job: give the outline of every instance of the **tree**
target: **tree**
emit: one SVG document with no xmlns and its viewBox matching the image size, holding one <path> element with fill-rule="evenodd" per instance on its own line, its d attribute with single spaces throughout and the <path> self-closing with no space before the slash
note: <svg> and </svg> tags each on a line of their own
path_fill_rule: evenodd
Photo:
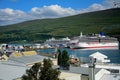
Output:
<svg viewBox="0 0 120 80">
<path fill-rule="evenodd" d="M 57 58 L 58 62 L 57 60 L 59 66 L 60 65 L 61 65 L 62 58 L 62 54 L 60 49 L 59 48 L 57 52 L 58 54 L 58 60 Z"/>
<path fill-rule="evenodd" d="M 69 56 L 67 51 L 65 50 L 63 50 L 62 55 L 62 59 L 61 64 L 64 69 L 69 69 Z"/>
<path fill-rule="evenodd" d="M 38 80 L 39 78 L 39 72 L 41 68 L 41 63 L 35 63 L 31 68 L 26 70 L 26 75 L 25 73 L 22 77 L 22 80 Z"/>
<path fill-rule="evenodd" d="M 58 69 L 53 69 L 52 66 L 53 65 L 51 60 L 49 59 L 44 59 L 43 64 L 43 66 L 39 63 L 34 64 L 31 68 L 26 70 L 26 75 L 25 73 L 22 77 L 22 80 L 61 80 L 57 77 L 60 75 L 60 71 L 56 70 Z"/>
<path fill-rule="evenodd" d="M 60 80 L 58 77 L 60 73 L 61 72 L 56 69 L 53 69 L 52 66 L 52 61 L 49 59 L 44 59 L 44 63 L 43 66 L 45 67 L 41 68 L 41 73 L 40 80 Z"/>
<path fill-rule="evenodd" d="M 69 69 L 69 56 L 67 51 L 65 50 L 62 51 L 62 54 L 60 50 L 58 50 L 58 64 L 61 68 L 65 69 Z"/>
</svg>

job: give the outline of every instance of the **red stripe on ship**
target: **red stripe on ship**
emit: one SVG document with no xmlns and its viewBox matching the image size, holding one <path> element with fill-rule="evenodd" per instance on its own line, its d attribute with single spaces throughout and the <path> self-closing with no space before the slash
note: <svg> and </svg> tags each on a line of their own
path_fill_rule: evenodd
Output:
<svg viewBox="0 0 120 80">
<path fill-rule="evenodd" d="M 94 47 L 80 47 L 83 48 L 109 48 L 116 47 L 117 49 L 117 46 L 96 46 Z"/>
</svg>

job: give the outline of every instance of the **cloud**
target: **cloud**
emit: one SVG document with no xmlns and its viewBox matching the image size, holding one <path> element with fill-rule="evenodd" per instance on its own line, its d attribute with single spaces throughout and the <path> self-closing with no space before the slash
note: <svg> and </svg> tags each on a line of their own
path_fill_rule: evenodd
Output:
<svg viewBox="0 0 120 80">
<path fill-rule="evenodd" d="M 0 9 L 0 20 L 12 20 L 18 18 L 19 18 L 26 15 L 23 11 L 19 10 L 15 10 L 8 8 L 4 9 Z"/>
<path fill-rule="evenodd" d="M 75 10 L 71 8 L 64 8 L 58 5 L 53 5 L 49 6 L 44 6 L 41 8 L 36 7 L 32 8 L 29 14 L 35 16 L 33 17 L 44 18 L 54 18 L 67 16 L 75 14 Z"/>
<path fill-rule="evenodd" d="M 4 9 L 0 9 L 0 25 L 3 25 L 12 24 L 24 21 L 29 20 L 31 16 L 28 15 L 24 12 L 20 10 L 15 10 L 8 8 Z"/>
<path fill-rule="evenodd" d="M 7 25 L 7 23 L 10 24 L 16 23 L 24 21 L 36 19 L 51 18 L 55 18 L 68 16 L 77 14 L 78 13 L 77 10 L 75 10 L 69 7 L 70 8 L 64 8 L 58 5 L 53 5 L 49 6 L 43 6 L 42 8 L 36 7 L 32 8 L 28 13 L 26 13 L 20 10 L 15 10 L 8 8 L 4 9 L 0 9 L 0 25 Z"/>
<path fill-rule="evenodd" d="M 119 6 L 120 8 L 120 0 L 104 0 L 103 5 L 104 6 L 107 8 L 111 8 Z M 118 5 L 115 6 L 114 3 Z"/>
<path fill-rule="evenodd" d="M 79 13 L 83 13 L 88 12 L 97 11 L 106 9 L 103 5 L 95 3 L 93 4 L 87 8 L 85 9 L 80 10 Z"/>
<path fill-rule="evenodd" d="M 74 15 L 87 12 L 102 10 L 113 7 L 113 4 L 114 0 L 103 0 L 105 1 L 101 4 L 95 3 L 89 6 L 88 8 L 84 9 L 77 10 L 70 8 L 72 7 L 65 8 L 60 6 L 56 4 L 56 5 L 45 6 L 41 7 L 34 7 L 27 13 L 23 11 L 19 10 L 15 10 L 8 8 L 4 9 L 0 9 L 0 25 L 5 25 L 17 23 L 24 21 L 37 19 L 52 18 L 56 18 L 68 16 Z M 115 0 L 116 4 L 118 1 L 120 4 L 120 0 Z M 16 1 L 18 0 L 14 0 Z"/>
<path fill-rule="evenodd" d="M 91 12 L 92 9 L 93 11 L 102 10 L 106 8 L 100 4 L 95 3 L 88 8 Z"/>
</svg>

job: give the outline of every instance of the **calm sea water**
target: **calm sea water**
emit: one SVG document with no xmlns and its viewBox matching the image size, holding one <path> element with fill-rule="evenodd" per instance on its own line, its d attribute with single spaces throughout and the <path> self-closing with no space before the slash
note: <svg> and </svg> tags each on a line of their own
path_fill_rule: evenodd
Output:
<svg viewBox="0 0 120 80">
<path fill-rule="evenodd" d="M 94 50 L 86 50 L 78 49 L 70 50 L 72 49 L 68 49 L 64 48 L 66 49 L 61 49 L 61 52 L 63 50 L 67 50 L 70 56 L 71 54 L 76 56 L 83 62 L 89 62 L 89 55 L 90 55 L 98 51 L 99 52 L 106 55 L 106 57 L 107 55 L 109 60 L 110 58 L 111 63 L 119 63 L 120 65 L 120 50 L 114 49 L 116 50 L 109 50 L 111 49 L 104 50 L 106 49 Z M 43 50 L 38 50 L 38 52 L 47 53 L 49 53 L 50 54 L 55 52 L 55 49 L 47 49 Z"/>
</svg>

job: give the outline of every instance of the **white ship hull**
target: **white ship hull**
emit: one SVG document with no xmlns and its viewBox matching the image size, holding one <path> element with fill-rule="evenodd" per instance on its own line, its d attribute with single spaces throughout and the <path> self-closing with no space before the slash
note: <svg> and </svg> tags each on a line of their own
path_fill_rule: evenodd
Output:
<svg viewBox="0 0 120 80">
<path fill-rule="evenodd" d="M 119 47 L 119 43 L 118 42 L 108 43 L 98 43 L 94 42 L 88 43 L 84 42 L 80 42 L 75 44 L 70 45 L 70 49 L 71 48 L 77 49 L 75 48 L 80 49 L 118 49 Z"/>
</svg>

